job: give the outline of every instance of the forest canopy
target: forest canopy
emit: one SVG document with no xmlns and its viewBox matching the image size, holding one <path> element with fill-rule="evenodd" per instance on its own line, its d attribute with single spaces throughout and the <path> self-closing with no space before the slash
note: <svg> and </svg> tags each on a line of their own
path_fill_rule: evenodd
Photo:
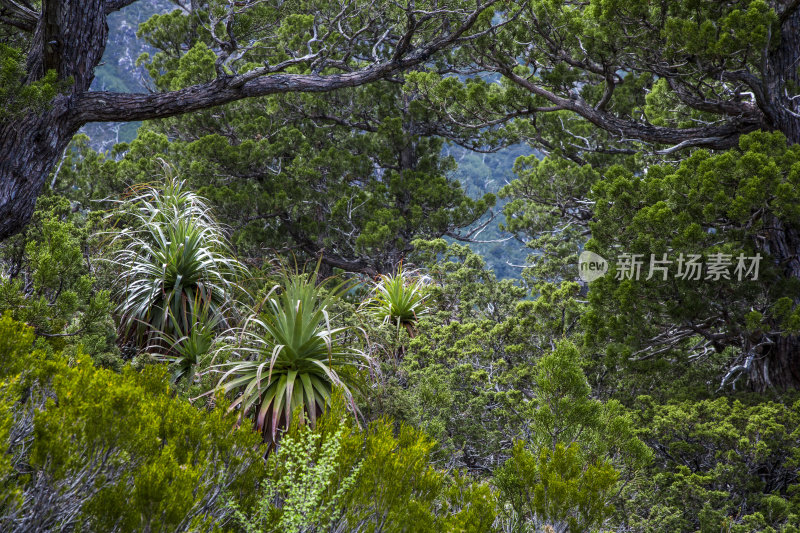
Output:
<svg viewBox="0 0 800 533">
<path fill-rule="evenodd" d="M 462 532 L 800 532 L 800 2 L 788 0 L 675 1 L 429 0 L 406 2 L 347 0 L 0 0 L 0 531 Z"/>
</svg>

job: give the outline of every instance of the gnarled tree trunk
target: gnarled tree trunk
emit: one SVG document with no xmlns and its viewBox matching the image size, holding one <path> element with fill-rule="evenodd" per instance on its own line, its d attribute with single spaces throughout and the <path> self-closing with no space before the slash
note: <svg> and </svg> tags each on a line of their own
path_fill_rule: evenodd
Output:
<svg viewBox="0 0 800 533">
<path fill-rule="evenodd" d="M 37 199 L 47 175 L 51 172 L 72 137 L 80 127 L 71 120 L 65 109 L 68 105 L 68 98 L 60 97 L 52 109 L 40 115 L 30 115 L 12 123 L 0 127 L 0 236 L 9 236 L 21 230 L 29 220 L 34 210 Z"/>
<path fill-rule="evenodd" d="M 47 176 L 52 170 L 72 137 L 82 125 L 75 120 L 73 111 L 78 98 L 88 90 L 94 78 L 94 68 L 102 58 L 108 34 L 104 0 L 45 0 L 35 29 L 27 66 L 29 82 L 41 79 L 48 70 L 56 70 L 59 80 L 71 82 L 65 93 L 58 95 L 48 110 L 40 114 L 28 114 L 18 119 L 0 123 L 0 238 L 17 232 L 25 225 L 32 215 L 37 197 Z"/>
<path fill-rule="evenodd" d="M 800 389 L 800 335 L 769 334 L 758 356 L 750 367 L 750 381 L 755 390 L 762 391 L 770 388 L 789 389 Z M 757 247 L 773 260 L 786 278 L 800 280 L 800 228 L 800 224 L 790 225 L 771 214 L 764 221 L 764 230 L 757 240 Z M 800 293 L 783 295 L 792 298 L 795 306 L 800 305 Z M 780 325 L 774 324 L 773 330 L 781 330 Z"/>
</svg>

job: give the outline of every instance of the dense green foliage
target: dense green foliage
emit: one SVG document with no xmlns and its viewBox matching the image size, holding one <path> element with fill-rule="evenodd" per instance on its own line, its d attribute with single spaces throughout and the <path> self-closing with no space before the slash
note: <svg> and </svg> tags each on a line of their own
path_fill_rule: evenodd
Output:
<svg viewBox="0 0 800 533">
<path fill-rule="evenodd" d="M 5 501 L 0 519 L 3 531 L 30 531 L 66 527 L 105 531 L 132 531 L 155 527 L 162 531 L 189 528 L 210 530 L 212 524 L 230 513 L 219 499 L 222 490 L 249 502 L 263 466 L 256 451 L 258 436 L 246 430 L 231 432 L 231 421 L 222 408 L 205 413 L 170 395 L 163 367 L 151 367 L 141 373 L 129 367 L 121 373 L 94 367 L 90 359 L 79 352 L 71 357 L 32 346 L 34 335 L 31 329 L 5 316 L 0 321 L 0 337 L 2 341 L 2 379 L 12 387 L 3 408 L 13 417 L 10 434 L 4 442 L 14 469 L 5 479 L 13 497 Z"/>
<path fill-rule="evenodd" d="M 776 336 L 796 335 L 800 330 L 800 308 L 792 296 L 800 293 L 800 280 L 788 273 L 788 268 L 765 253 L 757 271 L 746 275 L 752 261 L 743 262 L 744 270 L 739 270 L 739 256 L 753 257 L 760 253 L 756 245 L 759 239 L 770 240 L 772 232 L 797 231 L 800 214 L 797 210 L 800 179 L 800 146 L 788 147 L 782 134 L 757 133 L 741 138 L 739 148 L 715 156 L 700 150 L 677 166 L 649 166 L 646 176 L 637 176 L 618 168 L 609 169 L 591 192 L 595 200 L 592 238 L 586 247 L 616 263 L 616 249 L 632 254 L 647 254 L 641 281 L 619 280 L 610 275 L 593 282 L 591 294 L 592 310 L 587 317 L 592 341 L 600 337 L 613 339 L 607 350 L 609 361 L 631 362 L 637 371 L 656 370 L 661 378 L 668 370 L 662 362 L 676 357 L 694 359 L 718 369 L 714 380 L 734 383 L 742 370 L 751 366 L 759 344 L 773 343 Z M 722 274 L 715 276 L 704 269 L 701 279 L 676 279 L 680 254 L 686 257 L 696 253 L 707 266 L 717 256 L 729 263 Z M 670 260 L 671 282 L 664 284 L 661 271 L 648 281 L 643 273 L 649 269 L 649 254 Z M 767 366 L 779 363 L 762 355 L 756 363 L 758 373 L 770 379 Z M 648 363 L 655 358 L 659 362 L 648 370 Z M 711 347 L 718 353 L 708 355 Z"/>
<path fill-rule="evenodd" d="M 25 76 L 25 54 L 19 49 L 0 42 L 0 99 L 4 104 L 0 111 L 0 120 L 5 120 L 17 116 L 21 116 L 30 111 L 37 112 L 48 106 L 57 93 L 66 84 L 58 82 L 55 71 L 49 71 L 46 76 L 30 84 L 21 83 Z"/>
<path fill-rule="evenodd" d="M 636 500 L 649 502 L 629 515 L 630 524 L 648 531 L 772 531 L 797 532 L 800 526 L 797 474 L 800 437 L 800 404 L 791 400 L 767 401 L 753 396 L 735 400 L 722 397 L 714 400 L 670 402 L 660 406 L 650 397 L 640 397 L 637 402 L 637 423 L 648 432 L 642 431 L 643 439 L 652 446 L 656 458 Z"/>
<path fill-rule="evenodd" d="M 46 339 L 57 348 L 73 352 L 80 345 L 100 364 L 118 369 L 120 349 L 115 345 L 115 323 L 109 312 L 112 306 L 109 274 L 103 271 L 103 263 L 96 260 L 105 241 L 98 231 L 102 226 L 101 217 L 96 213 L 73 212 L 69 200 L 57 197 L 50 197 L 39 202 L 34 219 L 25 232 L 3 243 L 3 274 L 0 280 L 0 312 L 10 312 L 15 319 L 26 323 L 33 327 L 40 338 Z"/>
<path fill-rule="evenodd" d="M 313 432 L 307 425 L 286 436 L 286 444 L 265 463 L 260 436 L 246 427 L 231 431 L 234 421 L 223 403 L 206 412 L 171 394 L 163 367 L 150 367 L 142 372 L 129 368 L 120 373 L 94 367 L 90 359 L 80 354 L 72 358 L 32 347 L 33 330 L 5 316 L 0 319 L 0 353 L 3 412 L 0 428 L 8 453 L 0 464 L 3 486 L 0 520 L 4 531 L 25 531 L 67 528 L 97 531 L 211 531 L 226 524 L 225 528 L 255 523 L 268 512 L 270 530 L 295 531 L 316 524 L 342 520 L 374 530 L 394 531 L 410 511 L 421 520 L 422 531 L 446 531 L 465 523 L 490 525 L 494 517 L 494 499 L 487 486 L 451 477 L 430 467 L 427 458 L 434 444 L 424 434 L 406 425 L 395 431 L 389 419 L 378 420 L 362 432 L 346 416 L 341 398 Z M 382 489 L 380 496 L 372 494 L 378 484 Z M 259 487 L 276 497 L 262 496 Z"/>
<path fill-rule="evenodd" d="M 479 31 L 493 20 L 508 23 L 466 39 L 409 72 L 344 90 L 262 96 L 146 123 L 106 152 L 111 124 L 77 135 L 52 175 L 25 231 L 0 243 L 0 531 L 410 532 L 597 533 L 800 533 L 800 146 L 769 117 L 752 118 L 765 96 L 747 91 L 747 74 L 765 66 L 783 41 L 776 30 L 785 2 L 536 1 L 504 3 L 477 21 Z M 156 91 L 174 90 L 288 62 L 281 75 L 321 73 L 306 52 L 360 65 L 392 51 L 355 42 L 350 57 L 317 34 L 341 8 L 334 2 L 151 1 L 135 3 L 129 20 L 142 20 L 135 48 L 113 39 L 96 80 L 108 90 L 132 89 L 136 67 Z M 0 119 L 43 111 L 64 87 L 50 74 L 26 84 L 25 32 L 6 26 L 0 1 Z M 430 31 L 431 17 L 403 12 L 404 4 L 377 2 L 339 18 L 337 32 L 377 32 L 386 15 Z M 608 260 L 608 273 L 590 282 L 579 277 L 578 255 L 588 250 Z M 697 280 L 678 277 L 690 255 L 706 265 Z M 642 254 L 640 277 L 624 276 L 624 254 Z M 758 276 L 736 269 L 739 258 L 759 255 Z M 729 261 L 727 276 L 706 270 L 714 259 Z M 650 256 L 672 261 L 651 275 Z M 798 87 L 781 85 L 790 102 Z"/>
</svg>

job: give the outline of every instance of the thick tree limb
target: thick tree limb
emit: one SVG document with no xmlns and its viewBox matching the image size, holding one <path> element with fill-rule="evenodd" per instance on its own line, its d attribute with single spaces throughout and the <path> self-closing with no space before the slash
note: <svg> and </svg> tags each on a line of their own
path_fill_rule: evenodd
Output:
<svg viewBox="0 0 800 533">
<path fill-rule="evenodd" d="M 133 3 L 138 0 L 106 0 L 105 5 L 105 14 L 109 14 L 113 12 L 121 9 Z"/>
<path fill-rule="evenodd" d="M 796 11 L 800 8 L 800 0 L 782 0 L 778 2 L 778 6 L 776 10 L 779 15 L 779 21 L 781 24 Z"/>
<path fill-rule="evenodd" d="M 531 95 L 553 104 L 549 109 L 537 102 L 538 109 L 521 110 L 508 106 L 493 123 L 506 123 L 521 115 L 532 117 L 551 111 L 568 110 L 608 133 L 610 143 L 631 145 L 633 151 L 646 150 L 666 155 L 691 146 L 725 150 L 735 145 L 740 135 L 759 129 L 780 131 L 793 143 L 800 143 L 800 95 L 796 95 L 800 80 L 800 0 L 774 0 L 769 3 L 778 16 L 779 24 L 767 28 L 768 34 L 760 50 L 744 43 L 738 55 L 717 59 L 680 50 L 665 49 L 663 39 L 647 35 L 658 35 L 660 23 L 647 17 L 627 19 L 622 23 L 624 37 L 609 50 L 585 47 L 581 36 L 570 34 L 559 15 L 560 10 L 585 8 L 586 2 L 570 3 L 571 8 L 552 6 L 553 14 L 536 2 L 523 7 L 526 27 L 520 27 L 520 38 L 512 45 L 494 41 L 463 49 L 462 68 L 451 68 L 457 74 L 480 71 L 498 73 Z M 629 109 L 630 97 L 626 92 L 618 101 L 615 88 L 630 87 L 628 80 L 647 73 L 668 82 L 671 94 L 690 109 L 714 115 L 706 121 L 691 115 L 684 118 L 700 126 L 688 128 L 652 125 L 644 114 L 642 98 L 650 88 L 640 93 L 633 109 Z M 465 128 L 464 119 L 453 116 L 447 111 L 460 108 L 458 101 L 436 102 L 430 107 L 442 109 L 445 121 Z M 569 153 L 561 154 L 573 159 L 573 152 L 609 152 L 599 143 L 573 144 L 561 142 Z M 575 79 L 559 80 L 545 74 L 565 65 L 575 71 Z M 465 119 L 478 127 L 488 121 L 477 116 Z M 541 136 L 529 136 L 543 146 L 548 147 Z M 628 16 L 626 9 L 619 7 L 621 17 Z M 643 147 L 638 142 L 654 145 Z M 571 134 L 566 124 L 563 130 Z"/>
<path fill-rule="evenodd" d="M 13 18 L 0 14 L 0 23 L 6 24 L 14 27 L 18 29 L 23 31 L 30 32 L 34 30 L 35 26 L 29 25 L 22 20 Z"/>
<path fill-rule="evenodd" d="M 333 268 L 339 268 L 346 271 L 362 273 L 370 277 L 375 277 L 380 273 L 378 268 L 369 261 L 363 257 L 353 258 L 341 257 L 317 243 L 306 235 L 300 232 L 294 222 L 288 217 L 284 216 L 282 218 L 289 233 L 303 251 L 314 257 L 319 257 L 323 263 Z"/>
<path fill-rule="evenodd" d="M 684 83 L 678 76 L 665 76 L 670 87 L 684 104 L 698 110 L 707 112 L 735 117 L 739 117 L 749 114 L 753 114 L 757 112 L 755 105 L 749 102 L 723 101 L 714 101 L 705 99 L 701 97 Z M 752 89 L 752 81 L 747 77 L 745 72 L 741 72 L 741 76 L 728 76 L 729 79 L 733 79 L 746 83 L 748 87 Z"/>
<path fill-rule="evenodd" d="M 42 11 L 37 24 L 27 62 L 28 81 L 41 79 L 49 69 L 55 70 L 59 80 L 71 79 L 70 90 L 75 95 L 82 93 L 88 89 L 94 76 L 94 69 L 101 59 L 105 47 L 108 31 L 104 14 L 92 16 L 88 13 L 102 11 L 103 0 L 43 0 Z"/>
<path fill-rule="evenodd" d="M 466 16 L 458 28 L 434 39 L 423 47 L 413 50 L 410 45 L 413 29 L 407 31 L 396 48 L 392 59 L 357 71 L 331 75 L 318 75 L 272 74 L 256 77 L 252 71 L 245 74 L 218 78 L 208 83 L 196 85 L 181 90 L 154 94 L 134 94 L 99 92 L 87 92 L 76 103 L 74 118 L 78 123 L 113 121 L 131 121 L 162 118 L 219 105 L 246 98 L 289 92 L 327 92 L 343 88 L 354 87 L 389 77 L 393 74 L 424 63 L 437 52 L 457 43 L 474 24 L 483 11 L 499 0 L 490 0 Z"/>
<path fill-rule="evenodd" d="M 511 68 L 504 65 L 498 69 L 504 76 L 519 86 L 534 94 L 545 98 L 560 108 L 572 111 L 602 129 L 625 138 L 660 144 L 666 144 L 684 147 L 693 146 L 701 146 L 718 149 L 726 149 L 735 145 L 740 135 L 757 129 L 762 126 L 761 114 L 747 114 L 741 118 L 733 119 L 718 126 L 711 126 L 692 128 L 670 128 L 624 119 L 602 109 L 595 108 L 579 97 L 571 98 L 564 98 L 520 76 Z"/>
<path fill-rule="evenodd" d="M 20 2 L 13 0 L 0 0 L 0 20 L 17 28 L 25 31 L 32 32 L 35 28 L 38 21 L 39 15 L 27 2 Z"/>
<path fill-rule="evenodd" d="M 243 84 L 238 83 L 237 77 L 219 78 L 211 82 L 192 86 L 182 90 L 151 94 L 136 94 L 88 91 L 78 102 L 75 109 L 75 120 L 81 123 L 113 121 L 132 121 L 163 118 L 220 105 L 245 98 L 292 92 L 326 92 L 348 87 L 353 87 L 384 78 L 389 70 L 397 70 L 390 65 L 383 65 L 379 67 L 357 72 L 325 76 L 313 75 L 276 74 L 253 79 Z"/>
</svg>

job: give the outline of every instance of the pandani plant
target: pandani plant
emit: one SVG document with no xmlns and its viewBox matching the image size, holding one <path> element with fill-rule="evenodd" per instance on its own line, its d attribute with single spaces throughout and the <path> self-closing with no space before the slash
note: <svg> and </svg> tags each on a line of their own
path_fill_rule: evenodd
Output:
<svg viewBox="0 0 800 533">
<path fill-rule="evenodd" d="M 390 353 L 394 366 L 403 356 L 406 350 L 401 341 L 401 327 L 407 331 L 409 338 L 416 337 L 418 318 L 428 313 L 426 302 L 428 295 L 425 279 L 416 272 L 404 269 L 401 263 L 394 274 L 381 274 L 373 284 L 371 297 L 366 300 L 362 305 L 367 311 L 384 325 L 391 324 L 396 327 Z"/>
<path fill-rule="evenodd" d="M 353 284 L 344 281 L 329 289 L 323 283 L 318 285 L 319 262 L 316 269 L 309 275 L 284 270 L 281 281 L 271 289 L 258 309 L 245 322 L 243 327 L 232 331 L 215 355 L 233 357 L 232 361 L 212 365 L 211 371 L 221 373 L 216 390 L 238 394 L 229 407 L 239 411 L 240 420 L 252 416 L 254 425 L 272 449 L 296 415 L 300 423 L 308 423 L 313 427 L 329 402 L 334 388 L 340 389 L 352 410 L 357 413 L 354 395 L 364 392 L 366 384 L 362 371 L 372 369 L 372 361 L 365 353 L 343 341 L 343 337 L 354 332 L 350 326 L 332 327 L 329 312 L 332 306 Z"/>
<path fill-rule="evenodd" d="M 203 361 L 210 357 L 218 335 L 221 316 L 210 313 L 209 299 L 203 302 L 195 301 L 193 308 L 195 312 L 191 316 L 191 322 L 187 330 L 170 309 L 169 316 L 173 334 L 163 331 L 156 333 L 154 342 L 148 348 L 156 361 L 167 363 L 171 369 L 171 383 L 175 384 L 185 378 L 190 384 L 194 382 L 197 370 Z"/>
<path fill-rule="evenodd" d="M 406 329 L 410 337 L 415 337 L 418 319 L 427 313 L 426 300 L 428 295 L 424 278 L 413 271 L 406 270 L 400 265 L 395 273 L 380 275 L 378 280 L 374 282 L 372 297 L 365 303 L 377 319 L 381 320 L 383 324 L 391 323 L 399 329 L 402 327 Z"/>
<path fill-rule="evenodd" d="M 232 309 L 238 286 L 236 282 L 246 274 L 246 268 L 234 258 L 231 248 L 220 225 L 215 221 L 205 200 L 185 187 L 185 183 L 168 175 L 164 187 L 148 185 L 139 188 L 128 198 L 120 202 L 120 208 L 111 214 L 128 223 L 114 234 L 113 243 L 120 246 L 111 259 L 119 273 L 117 281 L 118 313 L 121 337 L 134 341 L 139 347 L 151 345 L 156 339 L 178 339 L 191 333 L 201 313 L 216 327 L 228 328 L 225 310 Z"/>
</svg>

